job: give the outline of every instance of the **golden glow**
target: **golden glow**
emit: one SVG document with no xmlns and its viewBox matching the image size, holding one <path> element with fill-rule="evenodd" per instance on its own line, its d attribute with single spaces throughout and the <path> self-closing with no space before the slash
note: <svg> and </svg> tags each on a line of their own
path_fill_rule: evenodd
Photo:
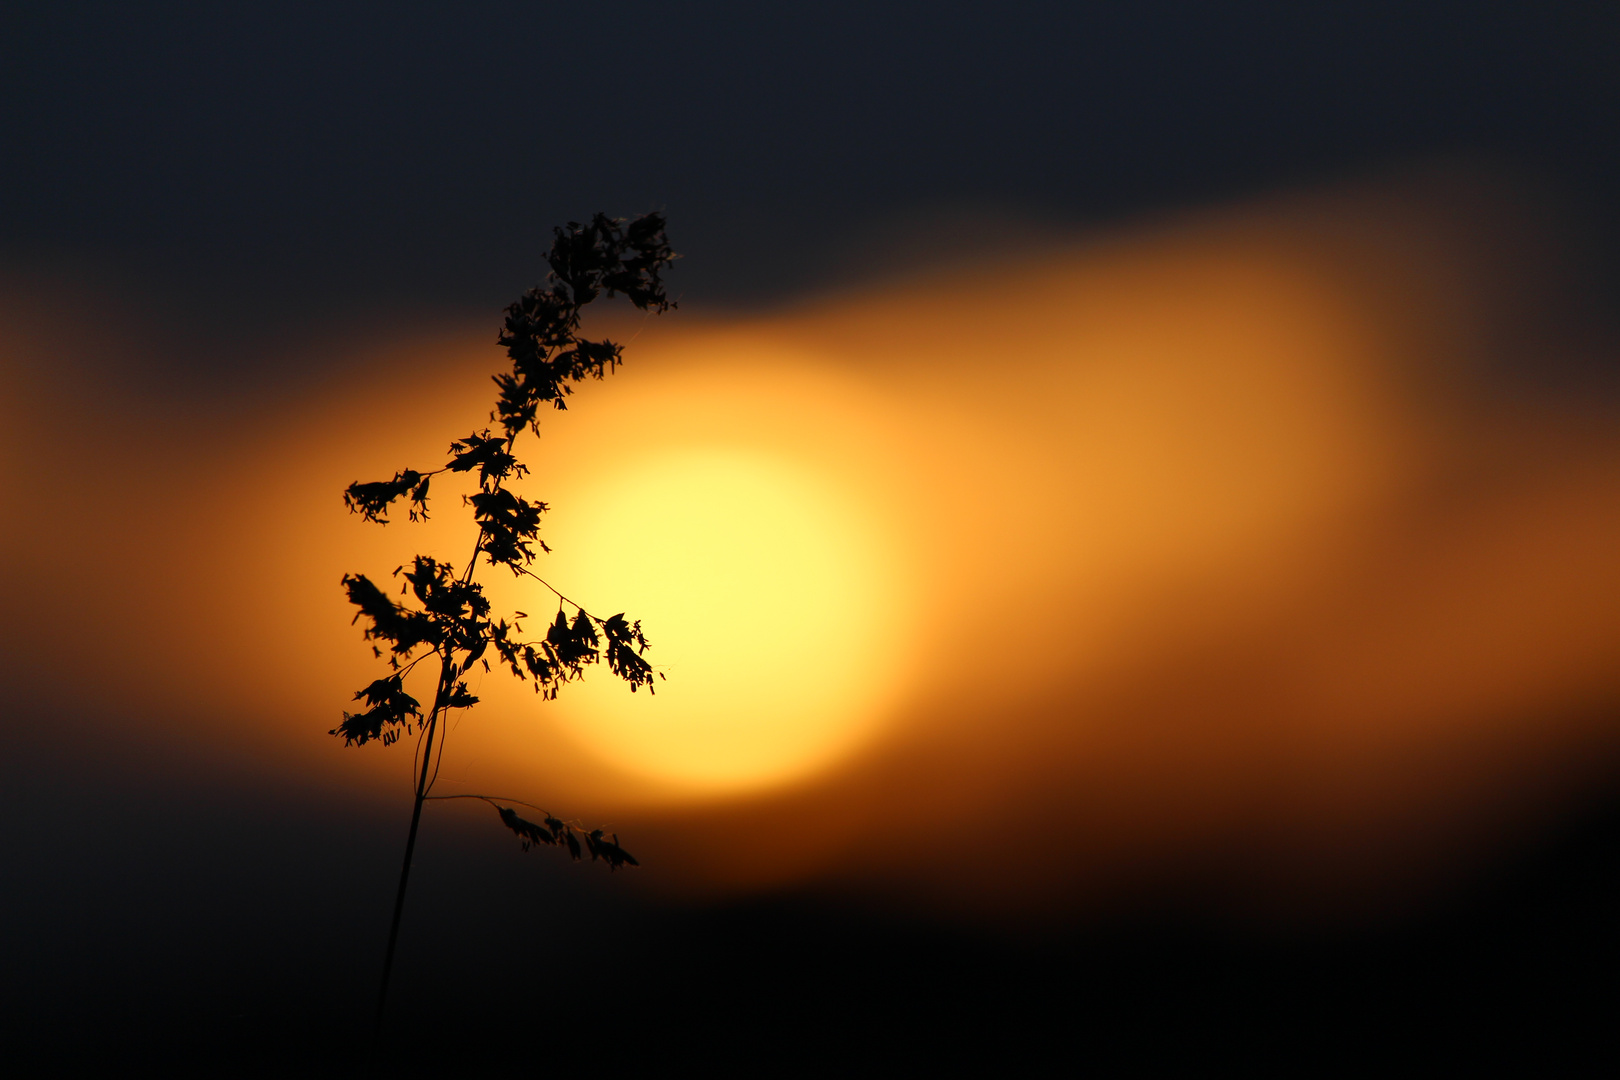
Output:
<svg viewBox="0 0 1620 1080">
<path fill-rule="evenodd" d="M 483 680 L 478 691 L 502 719 L 459 737 L 464 750 L 520 774 L 513 782 L 555 772 L 559 744 L 603 774 L 596 785 L 664 800 L 737 794 L 808 781 L 871 744 L 887 730 L 915 670 L 914 634 L 903 633 L 915 590 L 899 482 L 905 469 L 885 431 L 895 407 L 859 383 L 817 367 L 799 350 L 752 336 L 710 331 L 668 344 L 643 343 L 650 362 L 608 384 L 587 386 L 569 411 L 547 419 L 546 435 L 530 457 L 562 465 L 528 484 L 551 505 L 542 533 L 552 550 L 535 566 L 545 579 L 601 616 L 622 612 L 643 622 L 653 646 L 647 657 L 664 675 L 654 695 L 634 694 L 604 671 L 565 688 L 555 702 L 542 702 L 504 677 Z M 498 603 L 531 613 L 530 634 L 556 611 L 556 599 L 534 583 L 494 582 Z"/>
<path fill-rule="evenodd" d="M 1302 882 L 1337 900 L 1380 872 L 1406 883 L 1458 853 L 1499 843 L 1501 821 L 1555 805 L 1614 762 L 1620 662 L 1620 450 L 1612 400 L 1566 398 L 1492 380 L 1492 364 L 1535 366 L 1610 346 L 1571 340 L 1548 276 L 1496 255 L 1490 213 L 1462 229 L 1447 212 L 1380 195 L 1331 198 L 894 284 L 762 319 L 702 324 L 684 312 L 627 328 L 626 369 L 583 390 L 521 453 L 536 468 L 523 493 L 550 503 L 540 573 L 595 612 L 643 618 L 665 681 L 651 699 L 598 672 L 547 704 L 500 671 L 473 677 L 483 703 L 450 727 L 442 790 L 498 792 L 613 825 L 665 884 L 683 877 L 699 888 L 838 878 L 933 904 L 1063 905 L 1105 881 L 1225 864 L 1256 893 Z M 110 676 L 100 689 L 109 717 L 134 700 L 169 724 L 398 797 L 408 781 L 409 746 L 343 752 L 324 733 L 375 666 L 336 584 L 346 570 L 382 576 L 417 551 L 464 560 L 471 541 L 448 482 L 428 526 L 367 527 L 342 511 L 343 485 L 434 461 L 485 414 L 497 352 L 455 344 L 488 336 L 480 322 L 358 360 L 338 343 L 332 367 L 361 373 L 324 399 L 235 423 L 200 457 L 168 413 L 142 422 L 139 403 L 113 402 L 56 465 L 70 482 L 18 469 L 11 481 L 33 522 L 0 529 L 7 556 L 31 568 L 10 599 L 40 650 L 71 635 L 48 618 L 103 619 Z M 538 587 L 488 576 L 497 611 L 528 610 L 532 634 L 555 609 Z M 19 427 L 81 408 L 70 388 L 10 407 Z M 118 461 L 108 500 L 75 502 L 80 483 Z M 55 371 L 69 347 L 41 336 L 38 370 Z M 56 442 L 19 432 L 0 454 Z"/>
<path fill-rule="evenodd" d="M 570 733 L 604 757 L 632 770 L 714 789 L 766 786 L 822 768 L 866 737 L 893 695 L 898 658 L 881 601 L 894 591 L 881 575 L 872 532 L 830 482 L 796 463 L 773 459 L 750 448 L 673 448 L 616 465 L 567 508 L 567 522 L 551 531 L 574 557 L 558 560 L 572 595 L 607 599 L 643 619 L 655 645 L 650 657 L 667 676 L 654 695 L 626 693 L 624 687 L 601 675 L 567 691 L 551 708 Z M 545 597 L 531 601 L 544 613 Z"/>
</svg>

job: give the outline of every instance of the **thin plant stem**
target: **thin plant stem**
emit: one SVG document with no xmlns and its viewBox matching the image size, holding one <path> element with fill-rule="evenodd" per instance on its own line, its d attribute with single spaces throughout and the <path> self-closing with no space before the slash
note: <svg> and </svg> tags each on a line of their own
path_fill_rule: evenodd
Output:
<svg viewBox="0 0 1620 1080">
<path fill-rule="evenodd" d="M 447 697 L 446 682 L 450 678 L 451 662 L 447 656 L 441 671 L 441 676 L 433 710 L 425 733 L 420 775 L 417 779 L 413 809 L 396 897 L 379 990 L 375 1031 L 376 1039 L 380 1037 L 414 851 L 423 806 L 427 797 L 428 775 L 437 724 L 442 715 L 442 706 Z"/>
</svg>

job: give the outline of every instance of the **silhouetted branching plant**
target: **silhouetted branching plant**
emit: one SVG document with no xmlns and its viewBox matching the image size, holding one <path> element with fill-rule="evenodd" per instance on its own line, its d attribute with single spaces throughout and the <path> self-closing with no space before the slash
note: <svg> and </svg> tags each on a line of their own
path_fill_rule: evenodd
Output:
<svg viewBox="0 0 1620 1080">
<path fill-rule="evenodd" d="M 652 692 L 656 673 L 643 656 L 649 646 L 639 621 L 594 615 L 533 572 L 535 549 L 550 551 L 538 534 L 546 503 L 530 500 L 508 485 L 530 473 L 513 450 L 525 430 L 537 433 L 542 408 L 564 409 L 575 384 L 587 378 L 602 379 L 622 362 L 619 344 L 579 337 L 582 309 L 601 296 L 623 295 L 640 310 L 661 314 L 672 306 L 659 275 L 676 257 L 668 245 L 663 217 L 655 212 L 627 222 L 598 215 L 589 223 L 555 229 L 547 279 L 509 306 L 499 340 L 511 360 L 511 369 L 493 376 L 499 392 L 487 427 L 450 443 L 444 467 L 428 471 L 403 469 L 388 480 L 350 484 L 343 497 L 350 511 L 383 526 L 401 502 L 410 521 L 427 520 L 431 479 L 442 473 L 476 474 L 476 492 L 463 498 L 478 532 L 471 556 L 463 569 L 421 554 L 395 570 L 403 603 L 362 574 L 346 574 L 341 581 L 378 659 L 387 659 L 390 673 L 354 693 L 363 710 L 345 713 L 334 734 L 353 747 L 415 738 L 414 803 L 377 1005 L 381 1022 L 423 804 L 434 799 L 469 798 L 486 801 L 527 850 L 535 845 L 559 846 L 578 862 L 586 853 L 615 870 L 638 862 L 601 828 L 589 831 L 542 810 L 540 822 L 525 819 L 512 807 L 532 804 L 484 795 L 432 795 L 444 748 L 443 725 L 449 712 L 478 704 L 463 677 L 477 664 L 490 671 L 492 658 L 548 699 L 604 660 L 609 671 L 637 690 Z M 524 634 L 522 611 L 496 619 L 476 573 L 481 563 L 534 579 L 558 597 L 558 612 L 538 637 Z M 406 690 L 408 680 L 423 688 L 431 676 L 432 692 L 420 697 Z"/>
</svg>

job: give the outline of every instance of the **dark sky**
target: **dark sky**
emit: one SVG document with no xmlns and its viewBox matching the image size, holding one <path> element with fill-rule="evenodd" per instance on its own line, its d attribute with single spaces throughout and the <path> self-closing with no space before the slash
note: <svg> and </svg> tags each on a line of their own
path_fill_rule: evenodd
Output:
<svg viewBox="0 0 1620 1080">
<path fill-rule="evenodd" d="M 1018 4 L 820 4 L 797 9 L 741 4 L 524 4 L 432 5 L 8 5 L 0 35 L 4 162 L 0 252 L 13 267 L 66 259 L 160 288 L 206 288 L 327 310 L 362 303 L 497 303 L 532 276 L 551 224 L 602 209 L 623 215 L 661 206 L 673 220 L 686 296 L 722 302 L 762 299 L 838 277 L 894 220 L 947 208 L 1089 225 L 1369 172 L 1439 154 L 1470 155 L 1536 172 L 1607 211 L 1620 184 L 1620 84 L 1611 65 L 1620 18 L 1600 4 Z"/>
<path fill-rule="evenodd" d="M 1020 231 L 1106 226 L 1444 159 L 1476 161 L 1527 176 L 1566 197 L 1598 258 L 1620 266 L 1620 8 L 1594 3 L 1027 4 L 557 4 L 6 4 L 0 11 L 0 284 L 38 282 L 85 297 L 84 317 L 149 305 L 152 340 L 200 363 L 253 362 L 252 339 L 369 311 L 496 312 L 537 277 L 552 225 L 589 214 L 666 210 L 682 262 L 671 279 L 687 310 L 777 304 L 949 246 L 930 221 L 1023 221 Z M 1602 806 L 1448 907 L 1381 930 L 1255 937 L 1151 915 L 1022 945 L 781 896 L 719 909 L 630 911 L 610 888 L 522 858 L 486 823 L 445 819 L 456 840 L 415 887 L 418 939 L 400 983 L 401 1035 L 432 1028 L 442 1076 L 481 1054 L 573 1053 L 596 1060 L 632 1053 L 651 1068 L 680 1056 L 756 1075 L 789 1044 L 840 1058 L 875 1038 L 900 1061 L 975 1059 L 1001 1069 L 1033 1048 L 1072 1050 L 1079 1060 L 1336 1061 L 1384 1057 L 1373 1034 L 1415 1033 L 1491 1056 L 1523 1012 L 1522 986 L 1544 987 L 1569 1019 L 1582 966 L 1620 957 L 1611 924 L 1620 815 Z M 220 1076 L 220 1062 L 265 1061 L 300 1075 L 347 1068 L 365 1027 L 402 818 L 328 791 L 294 790 L 253 762 L 206 761 L 55 700 L 7 646 L 8 726 L 28 727 L 4 794 L 9 1041 L 44 1064 L 89 1051 L 113 1064 L 179 1060 Z M 1571 1035 L 1558 1026 L 1523 1026 L 1519 1049 Z M 230 335 L 196 349 L 197 324 Z"/>
</svg>

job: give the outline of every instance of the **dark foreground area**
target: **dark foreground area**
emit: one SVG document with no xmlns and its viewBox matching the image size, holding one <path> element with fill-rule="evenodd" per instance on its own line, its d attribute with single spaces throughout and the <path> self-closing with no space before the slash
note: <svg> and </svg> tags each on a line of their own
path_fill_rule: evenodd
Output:
<svg viewBox="0 0 1620 1080">
<path fill-rule="evenodd" d="M 1607 1053 L 1611 979 L 1620 958 L 1620 799 L 1609 797 L 1410 916 L 1373 926 L 1285 931 L 1189 916 L 1193 901 L 1133 909 L 1054 933 L 969 930 L 795 894 L 719 906 L 670 908 L 595 868 L 521 852 L 483 819 L 445 817 L 426 830 L 378 1069 L 387 1076 L 528 1075 L 574 1066 L 628 1072 L 682 1066 L 723 1074 L 822 1072 L 884 1063 L 907 1071 L 940 1064 L 1031 1071 L 1047 1057 L 1116 1071 L 1276 1063 L 1316 1073 L 1343 1067 L 1503 1060 L 1537 1068 Z M 70 1068 L 214 1075 L 364 1075 L 368 1069 L 373 997 L 400 821 L 314 793 L 280 793 L 282 810 L 256 813 L 252 777 L 221 775 L 170 800 L 126 784 L 64 806 L 40 789 L 52 771 L 44 754 L 30 780 L 8 785 L 4 1054 L 13 1075 L 56 1075 Z"/>
</svg>

